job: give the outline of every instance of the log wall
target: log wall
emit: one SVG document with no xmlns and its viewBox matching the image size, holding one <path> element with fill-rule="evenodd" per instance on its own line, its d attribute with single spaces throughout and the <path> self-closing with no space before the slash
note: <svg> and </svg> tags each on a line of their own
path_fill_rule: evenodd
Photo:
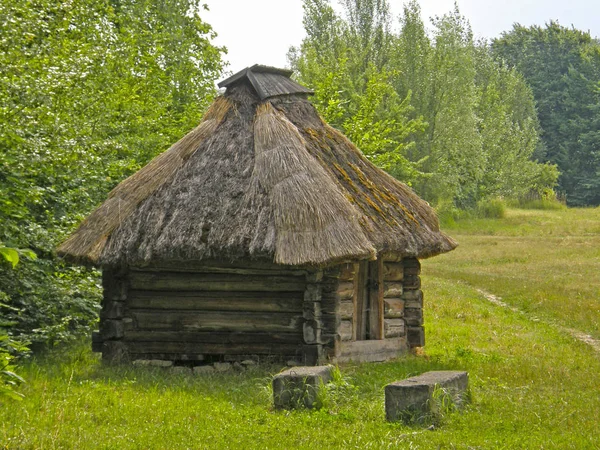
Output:
<svg viewBox="0 0 600 450">
<path fill-rule="evenodd" d="M 421 347 L 425 345 L 425 335 L 423 325 L 423 294 L 421 290 L 421 283 L 420 276 L 421 266 L 419 261 L 415 258 L 407 258 L 402 261 L 404 268 L 403 291 L 401 299 L 404 301 L 404 318 L 406 325 L 406 334 L 409 347 Z"/>
<path fill-rule="evenodd" d="M 126 272 L 107 270 L 103 271 L 104 298 L 99 335 L 94 338 L 94 350 L 101 350 L 105 359 L 161 359 L 185 361 L 197 361 L 217 359 L 233 360 L 251 357 L 302 360 L 307 353 L 306 344 L 313 346 L 320 344 L 320 285 L 314 281 L 307 285 L 308 271 L 286 270 L 279 267 L 258 269 L 196 266 L 193 270 L 176 268 L 133 269 Z"/>
<path fill-rule="evenodd" d="M 93 334 L 93 350 L 102 352 L 105 359 L 161 359 L 185 361 L 198 361 L 219 359 L 236 360 L 251 357 L 287 360 L 291 359 L 304 364 L 318 364 L 328 360 L 365 360 L 395 356 L 407 347 L 424 346 L 423 315 L 423 297 L 420 280 L 420 262 L 414 258 L 390 258 L 379 265 L 378 282 L 369 284 L 369 289 L 376 289 L 383 308 L 383 326 L 378 335 L 381 339 L 356 340 L 357 294 L 360 283 L 358 275 L 359 263 L 344 264 L 322 270 L 287 269 L 269 264 L 238 266 L 189 266 L 124 270 L 105 269 L 103 273 L 104 298 L 99 332 Z M 361 356 L 362 352 L 370 353 L 371 357 Z"/>
</svg>

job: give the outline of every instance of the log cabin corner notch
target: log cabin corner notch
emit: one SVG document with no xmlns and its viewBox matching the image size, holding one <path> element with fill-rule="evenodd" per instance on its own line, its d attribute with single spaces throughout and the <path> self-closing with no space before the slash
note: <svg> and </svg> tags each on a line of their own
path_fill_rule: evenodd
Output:
<svg viewBox="0 0 600 450">
<path fill-rule="evenodd" d="M 179 361 L 232 360 L 253 356 L 297 360 L 305 364 L 317 364 L 327 360 L 383 360 L 424 343 L 419 260 L 452 250 L 457 244 L 439 230 L 438 220 L 432 208 L 407 187 L 370 163 L 346 137 L 323 121 L 306 97 L 312 92 L 290 79 L 291 71 L 256 65 L 241 71 L 219 84 L 227 90 L 213 102 L 199 126 L 118 186 L 58 249 L 58 254 L 72 262 L 102 268 L 104 293 L 99 333 L 95 334 L 93 345 L 107 359 L 167 359 Z"/>
</svg>

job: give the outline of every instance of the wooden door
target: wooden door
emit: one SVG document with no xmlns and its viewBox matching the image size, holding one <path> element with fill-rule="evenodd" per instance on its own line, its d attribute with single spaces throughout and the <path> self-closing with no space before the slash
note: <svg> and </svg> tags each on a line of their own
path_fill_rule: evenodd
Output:
<svg viewBox="0 0 600 450">
<path fill-rule="evenodd" d="M 384 313 L 383 306 L 383 264 L 381 258 L 376 261 L 364 261 L 360 262 L 355 282 L 355 289 L 353 331 L 353 336 L 354 340 L 365 340 L 384 339 L 383 320 Z"/>
</svg>

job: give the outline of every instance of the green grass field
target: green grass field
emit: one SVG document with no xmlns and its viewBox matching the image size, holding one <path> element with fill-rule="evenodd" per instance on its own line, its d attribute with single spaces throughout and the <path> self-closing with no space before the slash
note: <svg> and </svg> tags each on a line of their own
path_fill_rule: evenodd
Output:
<svg viewBox="0 0 600 450">
<path fill-rule="evenodd" d="M 27 397 L 20 403 L 4 403 L 0 408 L 0 440 L 5 448 L 141 449 L 228 448 L 242 449 L 343 448 L 375 449 L 394 448 L 419 448 L 592 449 L 600 447 L 600 353 L 563 330 L 568 327 L 600 339 L 600 208 L 545 211 L 509 210 L 505 219 L 463 221 L 446 230 L 461 243 L 457 251 L 423 262 L 427 343 L 422 353 L 391 362 L 341 366 L 343 377 L 325 395 L 326 406 L 319 411 L 275 411 L 270 407 L 269 380 L 282 367 L 260 367 L 246 372 L 205 376 L 179 375 L 151 368 L 102 366 L 84 343 L 37 360 L 20 370 L 29 383 L 21 390 Z M 391 381 L 437 369 L 469 370 L 473 401 L 463 412 L 446 413 L 434 429 L 385 423 L 382 388 Z M 482 291 L 502 298 L 512 309 L 489 302 Z"/>
</svg>

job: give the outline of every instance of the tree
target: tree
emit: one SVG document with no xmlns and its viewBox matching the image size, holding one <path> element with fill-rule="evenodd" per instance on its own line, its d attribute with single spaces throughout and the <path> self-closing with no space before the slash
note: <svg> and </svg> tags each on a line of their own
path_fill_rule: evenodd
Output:
<svg viewBox="0 0 600 450">
<path fill-rule="evenodd" d="M 215 33 L 199 16 L 202 6 L 198 0 L 76 0 L 68 2 L 37 0 L 22 2 L 0 0 L 0 205 L 0 239 L 7 247 L 30 248 L 39 256 L 35 262 L 26 260 L 14 270 L 0 269 L 0 289 L 13 309 L 4 314 L 15 323 L 10 332 L 29 336 L 34 343 L 67 337 L 75 330 L 92 326 L 97 316 L 99 290 L 96 275 L 82 269 L 65 267 L 53 254 L 53 249 L 80 220 L 105 197 L 108 191 L 197 124 L 202 112 L 215 94 L 214 81 L 222 70 L 221 50 L 210 43 Z"/>
<path fill-rule="evenodd" d="M 418 173 L 405 155 L 411 145 L 410 136 L 423 130 L 422 118 L 413 116 L 410 95 L 398 96 L 391 81 L 398 75 L 389 65 L 391 53 L 390 14 L 386 0 L 344 1 L 345 18 L 339 18 L 327 0 L 304 0 L 304 23 L 307 35 L 300 48 L 292 48 L 288 56 L 291 64 L 298 75 L 299 80 L 316 91 L 312 101 L 325 120 L 342 131 L 361 148 L 364 154 L 374 162 L 397 176 L 412 180 Z"/>
<path fill-rule="evenodd" d="M 492 48 L 494 56 L 520 71 L 531 86 L 536 101 L 542 132 L 541 136 L 547 152 L 543 160 L 556 164 L 560 171 L 559 188 L 567 194 L 567 202 L 572 205 L 600 205 L 600 182 L 598 178 L 600 163 L 598 156 L 598 115 L 600 72 L 600 43 L 585 32 L 560 26 L 557 22 L 551 22 L 544 27 L 534 26 L 526 28 L 516 23 L 510 32 L 503 33 L 501 37 L 493 41 Z"/>
<path fill-rule="evenodd" d="M 398 34 L 392 31 L 389 9 L 385 0 L 344 0 L 345 17 L 338 17 L 327 0 L 304 0 L 306 37 L 300 48 L 290 50 L 290 61 L 300 80 L 315 90 L 313 101 L 324 118 L 347 134 L 369 159 L 403 181 L 412 185 L 419 194 L 434 203 L 450 202 L 462 208 L 474 207 L 479 200 L 495 196 L 518 196 L 531 189 L 540 190 L 551 188 L 557 175 L 555 167 L 537 164 L 536 157 L 542 147 L 538 145 L 538 124 L 532 95 L 521 76 L 515 71 L 495 62 L 485 42 L 475 43 L 468 22 L 455 6 L 453 11 L 433 21 L 433 31 L 428 33 L 421 19 L 419 4 L 414 0 L 405 5 Z"/>
</svg>

